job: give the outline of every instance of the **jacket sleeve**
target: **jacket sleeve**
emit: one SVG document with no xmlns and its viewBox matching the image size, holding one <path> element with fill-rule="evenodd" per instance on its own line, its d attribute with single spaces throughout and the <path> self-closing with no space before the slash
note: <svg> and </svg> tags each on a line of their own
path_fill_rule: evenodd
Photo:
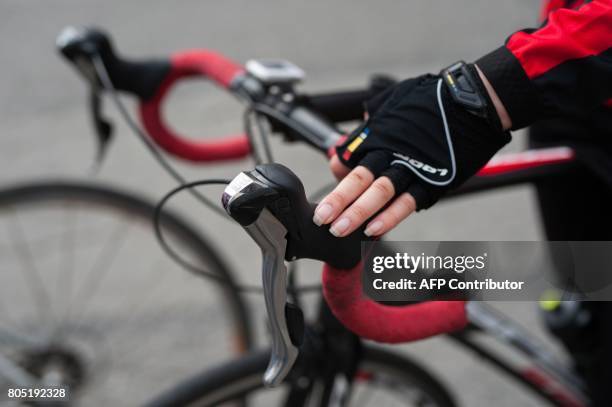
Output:
<svg viewBox="0 0 612 407">
<path fill-rule="evenodd" d="M 612 96 L 612 0 L 594 0 L 576 9 L 559 9 L 549 14 L 548 19 L 541 28 L 520 31 L 510 36 L 505 45 L 484 56 L 476 62 L 500 97 L 512 120 L 514 129 L 522 128 L 540 119 L 561 116 L 585 117 L 591 111 L 609 101 Z"/>
</svg>

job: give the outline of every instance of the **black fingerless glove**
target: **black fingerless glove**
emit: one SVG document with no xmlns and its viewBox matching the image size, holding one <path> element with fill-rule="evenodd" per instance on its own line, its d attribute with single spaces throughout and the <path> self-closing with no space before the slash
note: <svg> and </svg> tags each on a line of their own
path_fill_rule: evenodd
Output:
<svg viewBox="0 0 612 407">
<path fill-rule="evenodd" d="M 346 165 L 352 168 L 362 164 L 377 176 L 386 176 L 391 179 L 397 195 L 407 191 L 414 197 L 418 209 L 425 209 L 431 206 L 445 193 L 463 183 L 487 163 L 489 159 L 511 139 L 510 134 L 503 131 L 497 114 L 482 82 L 476 83 L 487 107 L 484 114 L 475 114 L 453 100 L 446 83 L 437 75 L 425 75 L 396 84 L 391 91 L 387 91 L 386 100 L 382 104 L 379 97 L 367 105 L 370 116 L 337 150 L 338 157 Z"/>
</svg>

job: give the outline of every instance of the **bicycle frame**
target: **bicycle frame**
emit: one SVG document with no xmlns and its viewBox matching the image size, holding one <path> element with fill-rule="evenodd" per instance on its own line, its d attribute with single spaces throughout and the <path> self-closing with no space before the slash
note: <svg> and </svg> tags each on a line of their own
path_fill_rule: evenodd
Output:
<svg viewBox="0 0 612 407">
<path fill-rule="evenodd" d="M 516 323 L 500 313 L 486 307 L 481 303 L 471 303 L 467 306 L 477 305 L 482 308 L 477 312 L 486 315 L 487 323 L 482 324 L 483 321 L 473 322 L 463 331 L 448 335 L 448 337 L 481 358 L 538 396 L 556 406 L 572 406 L 576 407 L 588 405 L 588 398 L 585 394 L 583 382 L 564 366 L 557 362 L 542 343 L 530 335 Z M 497 353 L 492 349 L 479 342 L 479 336 L 487 336 L 493 338 L 518 354 L 525 356 L 533 363 L 526 367 L 516 366 L 508 362 L 506 358 Z"/>
</svg>

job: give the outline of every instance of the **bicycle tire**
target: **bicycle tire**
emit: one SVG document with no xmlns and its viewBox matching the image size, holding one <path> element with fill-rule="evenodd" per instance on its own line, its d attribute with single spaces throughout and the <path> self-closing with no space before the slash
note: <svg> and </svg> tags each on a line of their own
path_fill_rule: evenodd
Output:
<svg viewBox="0 0 612 407">
<path fill-rule="evenodd" d="M 147 404 L 147 407 L 185 406 L 213 406 L 236 400 L 242 402 L 250 396 L 253 392 L 264 389 L 262 379 L 269 360 L 269 350 L 250 353 L 236 360 L 206 371 L 199 375 L 189 379 L 166 392 Z M 458 407 L 453 397 L 448 389 L 432 374 L 423 367 L 408 357 L 379 348 L 365 345 L 359 369 L 368 373 L 377 374 L 385 370 L 400 382 L 418 388 L 432 400 L 434 404 L 426 404 L 438 407 Z"/>
<path fill-rule="evenodd" d="M 0 215 L 6 211 L 12 211 L 16 208 L 38 205 L 44 209 L 44 205 L 60 202 L 76 203 L 84 206 L 93 211 L 105 210 L 113 213 L 117 212 L 137 221 L 143 220 L 150 223 L 155 206 L 151 201 L 135 194 L 111 186 L 94 183 L 68 180 L 48 180 L 14 185 L 0 190 Z M 171 211 L 165 209 L 161 219 L 162 226 L 179 241 L 174 241 L 194 253 L 211 270 L 223 277 L 226 282 L 220 283 L 213 281 L 221 291 L 224 310 L 228 310 L 227 326 L 234 342 L 234 350 L 243 353 L 252 347 L 253 337 L 248 310 L 240 293 L 234 289 L 236 285 L 233 275 L 223 259 L 212 244 L 199 232 L 190 227 L 183 219 Z"/>
</svg>

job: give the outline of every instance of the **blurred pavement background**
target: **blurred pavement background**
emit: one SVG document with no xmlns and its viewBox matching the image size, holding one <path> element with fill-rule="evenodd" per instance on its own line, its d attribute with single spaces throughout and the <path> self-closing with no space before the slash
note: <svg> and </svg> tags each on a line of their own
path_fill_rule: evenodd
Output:
<svg viewBox="0 0 612 407">
<path fill-rule="evenodd" d="M 94 140 L 87 114 L 87 89 L 72 69 L 60 59 L 54 48 L 55 37 L 66 24 L 96 25 L 110 32 L 121 55 L 132 57 L 164 56 L 181 49 L 199 47 L 217 49 L 239 62 L 252 57 L 279 57 L 289 59 L 307 71 L 307 79 L 301 89 L 309 91 L 362 87 L 372 73 L 383 72 L 402 78 L 438 69 L 460 59 L 470 61 L 503 43 L 506 36 L 515 30 L 536 24 L 539 2 L 535 0 L 500 0 L 376 1 L 348 0 L 326 1 L 192 1 L 168 2 L 156 0 L 120 1 L 67 0 L 43 1 L 2 0 L 0 8 L 0 186 L 40 178 L 86 179 L 94 153 Z M 440 204 L 432 210 L 413 216 L 392 234 L 392 238 L 404 240 L 533 240 L 543 238 L 531 188 L 519 187 Z M 494 406 L 540 405 L 479 361 L 440 338 L 400 347 L 441 375 L 465 406 Z M 166 110 L 170 121 L 178 130 L 195 135 L 217 135 L 240 130 L 240 107 L 228 96 L 206 83 L 177 87 Z M 107 112 L 115 118 L 116 136 L 97 180 L 126 188 L 156 199 L 174 185 L 108 105 Z M 243 281 L 259 283 L 257 249 L 239 229 L 185 198 L 175 207 L 197 227 L 214 239 Z M 332 180 L 324 159 L 303 146 L 282 144 L 279 140 L 272 140 L 277 161 L 287 164 L 302 178 L 310 191 Z M 217 176 L 230 177 L 253 164 L 248 161 L 218 165 L 192 165 L 174 161 L 189 180 Z M 496 305 L 547 340 L 546 334 L 540 330 L 534 303 L 505 303 Z M 249 299 L 256 312 L 261 345 L 266 342 L 263 326 L 263 300 L 255 296 Z M 207 367 L 212 359 L 184 357 L 179 363 L 193 363 L 187 371 L 195 372 Z M 307 280 L 316 281 L 320 275 L 316 265 L 308 265 Z M 173 358 L 172 353 L 146 355 L 153 361 L 147 369 L 155 369 L 155 358 Z M 517 133 L 510 149 L 520 149 L 524 141 L 523 133 Z M 157 334 L 180 339 L 183 328 Z M 222 328 L 207 325 L 207 333 Z M 141 367 L 135 364 L 133 373 L 138 375 Z M 169 374 L 168 383 L 179 378 Z M 204 353 L 214 355 L 214 348 Z"/>
</svg>

